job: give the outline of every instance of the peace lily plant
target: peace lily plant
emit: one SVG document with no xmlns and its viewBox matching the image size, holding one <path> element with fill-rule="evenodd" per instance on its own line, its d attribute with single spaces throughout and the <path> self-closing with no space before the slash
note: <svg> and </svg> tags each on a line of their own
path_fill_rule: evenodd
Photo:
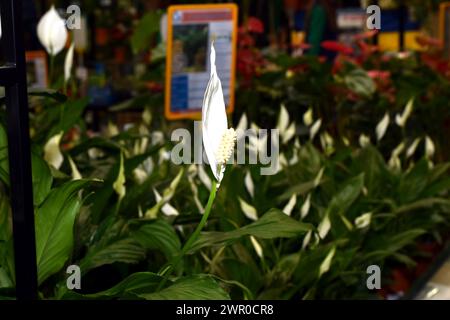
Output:
<svg viewBox="0 0 450 320">
<path fill-rule="evenodd" d="M 216 56 L 213 42 L 211 46 L 210 61 L 211 71 L 210 78 L 205 91 L 202 108 L 202 138 L 205 151 L 210 167 L 215 179 L 212 182 L 209 198 L 201 220 L 194 232 L 183 247 L 180 256 L 167 268 L 161 273 L 166 274 L 166 279 L 160 283 L 159 290 L 163 287 L 168 277 L 180 261 L 183 256 L 187 253 L 198 238 L 207 221 L 210 214 L 217 191 L 223 178 L 227 162 L 233 153 L 236 140 L 236 131 L 232 128 L 228 128 L 228 124 L 222 87 L 217 71 L 215 62 Z"/>
</svg>

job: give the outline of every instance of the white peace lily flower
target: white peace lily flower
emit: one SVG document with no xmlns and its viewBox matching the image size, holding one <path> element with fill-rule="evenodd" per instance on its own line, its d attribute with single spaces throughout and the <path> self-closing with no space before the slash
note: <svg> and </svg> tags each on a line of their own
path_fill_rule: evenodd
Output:
<svg viewBox="0 0 450 320">
<path fill-rule="evenodd" d="M 282 143 L 284 144 L 286 143 L 294 137 L 296 132 L 296 126 L 295 122 L 292 122 L 290 126 L 286 129 L 281 136 L 282 136 Z"/>
<path fill-rule="evenodd" d="M 137 167 L 139 168 L 134 169 L 133 172 L 133 176 L 136 182 L 140 185 L 145 182 L 146 178 L 147 180 L 148 175 L 145 170 L 142 170 L 144 169 Z"/>
<path fill-rule="evenodd" d="M 103 153 L 101 149 L 97 148 L 91 148 L 88 150 L 88 154 L 89 158 L 94 159 L 96 159 L 104 155 L 103 154 Z"/>
<path fill-rule="evenodd" d="M 221 82 L 217 74 L 215 62 L 216 56 L 214 46 L 211 44 L 211 54 L 210 58 L 211 70 L 211 75 L 205 92 L 202 110 L 202 127 L 203 143 L 208 161 L 214 176 L 218 182 L 217 187 L 219 186 L 224 174 L 226 163 L 232 154 L 236 140 L 236 131 L 232 128 L 228 129 L 227 117 Z"/>
<path fill-rule="evenodd" d="M 370 212 L 368 213 L 363 214 L 355 219 L 355 224 L 356 228 L 361 229 L 365 228 L 371 224 L 372 213 Z"/>
<path fill-rule="evenodd" d="M 118 175 L 114 183 L 113 184 L 113 188 L 116 192 L 119 197 L 120 201 L 124 197 L 126 193 L 126 189 L 125 184 L 126 180 L 124 170 L 124 157 L 123 153 L 121 153 L 120 160 L 120 165 Z"/>
<path fill-rule="evenodd" d="M 287 143 L 289 140 L 293 138 L 296 132 L 296 126 L 294 121 L 290 126 L 289 124 L 290 120 L 288 112 L 284 104 L 282 104 L 281 107 L 277 125 L 277 129 L 279 130 L 282 141 L 283 144 Z"/>
<path fill-rule="evenodd" d="M 74 43 L 72 43 L 69 49 L 66 54 L 64 66 L 64 81 L 67 83 L 71 77 L 71 73 L 73 65 L 74 51 Z"/>
<path fill-rule="evenodd" d="M 429 136 L 426 136 L 425 141 L 425 154 L 428 160 L 434 156 L 435 152 L 435 146 L 433 142 Z"/>
<path fill-rule="evenodd" d="M 251 175 L 249 171 L 248 170 L 245 176 L 244 183 L 247 190 L 253 199 L 254 195 L 254 184 Z"/>
<path fill-rule="evenodd" d="M 153 131 L 151 135 L 152 145 L 163 144 L 164 142 L 164 133 L 160 131 Z"/>
<path fill-rule="evenodd" d="M 65 46 L 68 37 L 68 33 L 65 25 L 65 21 L 60 17 L 54 6 L 52 6 L 42 17 L 39 22 L 37 26 L 37 34 L 40 41 L 46 50 L 50 55 L 54 56 L 61 52 Z"/>
<path fill-rule="evenodd" d="M 320 277 L 325 273 L 329 271 L 332 261 L 336 251 L 336 247 L 333 247 L 328 254 L 320 266 L 319 271 L 319 277 Z"/>
<path fill-rule="evenodd" d="M 310 209 L 311 203 L 311 194 L 308 194 L 306 199 L 301 208 L 301 219 L 305 218 L 308 214 Z"/>
<path fill-rule="evenodd" d="M 237 127 L 236 130 L 237 132 L 241 131 L 245 131 L 246 130 L 248 126 L 248 122 L 247 117 L 245 113 L 243 113 L 241 117 Z"/>
<path fill-rule="evenodd" d="M 240 204 L 241 209 L 245 216 L 249 219 L 254 221 L 258 220 L 258 217 L 257 210 L 252 206 L 239 197 L 238 199 Z"/>
<path fill-rule="evenodd" d="M 312 231 L 308 231 L 303 240 L 302 244 L 302 248 L 303 250 L 307 247 L 310 242 L 312 235 Z"/>
<path fill-rule="evenodd" d="M 325 168 L 323 168 L 325 167 L 321 168 L 318 174 L 314 180 L 314 186 L 315 188 L 320 185 L 321 181 L 322 183 L 322 179 L 324 172 Z"/>
<path fill-rule="evenodd" d="M 72 173 L 72 180 L 78 180 L 82 179 L 82 177 L 76 165 L 73 160 L 69 155 L 68 158 Z"/>
<path fill-rule="evenodd" d="M 348 146 L 346 147 L 350 146 L 350 142 L 348 138 L 346 137 L 342 137 L 342 140 L 345 146 Z"/>
<path fill-rule="evenodd" d="M 119 134 L 119 128 L 114 124 L 110 121 L 109 120 L 106 130 L 106 136 L 110 138 L 115 136 Z"/>
<path fill-rule="evenodd" d="M 309 127 L 313 122 L 313 112 L 312 108 L 309 108 L 307 111 L 303 116 L 303 121 L 305 125 Z"/>
<path fill-rule="evenodd" d="M 359 138 L 359 143 L 362 149 L 363 148 L 364 148 L 371 144 L 370 139 L 367 135 L 361 134 Z"/>
<path fill-rule="evenodd" d="M 278 119 L 277 125 L 277 129 L 281 131 L 279 132 L 282 134 L 287 130 L 289 123 L 289 115 L 287 109 L 286 109 L 284 104 L 281 104 L 280 113 Z"/>
<path fill-rule="evenodd" d="M 250 135 L 249 138 L 249 150 L 257 155 L 258 152 L 263 152 L 267 146 L 267 141 L 268 137 L 269 136 L 265 135 L 261 138 L 257 138 L 259 137 L 256 135 Z M 259 129 L 255 129 L 256 131 L 257 133 Z"/>
<path fill-rule="evenodd" d="M 297 150 L 301 148 L 301 146 L 299 138 L 297 137 L 295 140 L 294 145 L 294 149 L 298 149 Z"/>
<path fill-rule="evenodd" d="M 413 111 L 414 99 L 411 99 L 407 104 L 402 114 L 402 115 L 397 114 L 396 117 L 395 121 L 398 126 L 403 127 L 406 125 L 408 119 Z"/>
<path fill-rule="evenodd" d="M 161 211 L 162 211 L 164 215 L 169 216 L 178 216 L 179 214 L 178 210 L 176 209 L 167 202 L 166 203 L 162 205 Z M 164 201 L 162 197 L 157 191 L 156 189 L 153 189 L 154 194 L 157 202 Z"/>
<path fill-rule="evenodd" d="M 288 162 L 284 153 L 281 153 L 279 159 L 279 163 L 282 167 L 286 167 L 288 166 Z"/>
<path fill-rule="evenodd" d="M 64 158 L 61 152 L 59 147 L 61 140 L 63 136 L 63 132 L 59 132 L 61 133 L 55 135 L 48 140 L 44 147 L 44 158 L 48 164 L 53 166 L 54 168 L 59 169 L 61 166 L 64 160 Z"/>
<path fill-rule="evenodd" d="M 409 158 L 415 153 L 418 146 L 421 141 L 421 138 L 416 138 L 407 150 L 406 155 L 407 158 Z"/>
<path fill-rule="evenodd" d="M 396 157 L 400 156 L 403 152 L 405 148 L 405 144 L 403 142 L 399 144 L 392 152 L 391 157 Z"/>
<path fill-rule="evenodd" d="M 389 113 L 386 112 L 386 113 L 382 119 L 378 124 L 376 128 L 376 131 L 377 141 L 380 141 L 384 136 L 386 132 L 389 125 L 390 119 Z"/>
<path fill-rule="evenodd" d="M 289 161 L 289 165 L 292 165 L 290 166 L 297 164 L 299 160 L 299 158 L 297 152 L 294 152 L 293 156 L 292 157 Z"/>
<path fill-rule="evenodd" d="M 400 170 L 401 168 L 401 161 L 399 157 L 391 157 L 388 162 L 388 166 L 392 169 L 395 170 Z"/>
<path fill-rule="evenodd" d="M 159 154 L 158 164 L 162 164 L 163 162 L 168 161 L 171 159 L 171 153 L 165 148 L 161 148 L 163 149 L 160 149 L 158 154 Z"/>
<path fill-rule="evenodd" d="M 320 139 L 321 145 L 326 155 L 330 155 L 334 153 L 335 150 L 334 145 L 334 140 L 328 132 L 326 132 L 320 135 Z"/>
<path fill-rule="evenodd" d="M 261 246 L 257 240 L 252 236 L 250 236 L 251 242 L 258 256 L 262 259 L 263 257 L 263 250 Z"/>
<path fill-rule="evenodd" d="M 310 140 L 313 140 L 316 135 L 319 131 L 322 124 L 322 120 L 320 119 L 314 123 L 310 129 Z"/>
<path fill-rule="evenodd" d="M 146 107 L 142 114 L 142 119 L 145 125 L 146 124 L 147 126 L 151 125 L 152 119 L 152 114 L 150 110 L 150 108 Z"/>
<path fill-rule="evenodd" d="M 295 194 L 293 194 L 290 199 L 286 205 L 283 209 L 282 211 L 287 215 L 290 216 L 297 202 L 297 195 Z"/>
<path fill-rule="evenodd" d="M 318 232 L 320 239 L 324 239 L 330 230 L 331 226 L 331 222 L 327 213 L 326 215 L 319 225 L 318 228 Z"/>
<path fill-rule="evenodd" d="M 388 162 L 388 166 L 393 169 L 396 170 L 402 169 L 401 168 L 401 161 L 399 157 L 403 152 L 405 148 L 405 144 L 402 142 L 392 151 L 390 159 Z"/>
<path fill-rule="evenodd" d="M 144 217 L 147 219 L 153 219 L 157 218 L 158 213 L 160 209 L 164 214 L 175 215 L 176 209 L 170 206 L 165 206 L 173 197 L 184 173 L 184 169 L 181 169 L 175 178 L 170 184 L 163 192 L 163 196 L 161 197 L 158 192 L 154 188 L 154 193 L 157 204 L 145 212 Z"/>
</svg>

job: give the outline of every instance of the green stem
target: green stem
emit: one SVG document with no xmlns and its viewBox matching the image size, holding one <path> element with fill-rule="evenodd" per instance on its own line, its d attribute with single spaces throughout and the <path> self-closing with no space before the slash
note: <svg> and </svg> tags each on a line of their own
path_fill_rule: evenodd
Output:
<svg viewBox="0 0 450 320">
<path fill-rule="evenodd" d="M 183 247 L 180 254 L 172 264 L 166 269 L 167 271 L 165 275 L 163 281 L 158 285 L 157 291 L 161 290 L 174 270 L 178 265 L 181 261 L 185 254 L 190 250 L 192 246 L 198 238 L 207 221 L 209 216 L 216 196 L 217 190 L 217 183 L 214 179 L 212 186 L 206 208 L 204 213 L 200 222 L 197 226 L 194 232 L 190 237 Z"/>
<path fill-rule="evenodd" d="M 50 60 L 49 77 L 48 82 L 49 82 L 48 84 L 51 89 L 52 87 L 53 76 L 54 66 L 54 57 L 52 53 L 50 56 Z"/>
</svg>

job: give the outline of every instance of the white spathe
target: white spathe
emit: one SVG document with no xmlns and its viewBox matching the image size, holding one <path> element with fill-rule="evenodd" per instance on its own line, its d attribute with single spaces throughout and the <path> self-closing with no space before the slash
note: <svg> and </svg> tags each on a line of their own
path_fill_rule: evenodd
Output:
<svg viewBox="0 0 450 320">
<path fill-rule="evenodd" d="M 65 83 L 67 83 L 71 77 L 71 73 L 73 65 L 74 51 L 74 43 L 72 43 L 69 49 L 66 54 L 64 66 L 64 79 Z"/>
<path fill-rule="evenodd" d="M 389 113 L 386 112 L 384 116 L 380 122 L 378 124 L 376 128 L 376 131 L 377 141 L 380 141 L 384 136 L 386 132 L 389 125 L 390 119 Z"/>
<path fill-rule="evenodd" d="M 61 140 L 63 136 L 63 132 L 61 132 L 51 137 L 45 145 L 44 148 L 44 158 L 47 163 L 57 169 L 59 169 L 61 166 L 64 160 L 64 158 L 61 152 L 59 147 Z"/>
<path fill-rule="evenodd" d="M 403 128 L 406 124 L 408 119 L 412 113 L 413 111 L 414 103 L 414 99 L 410 99 L 407 104 L 402 114 L 397 114 L 395 119 L 396 123 L 398 126 Z"/>
<path fill-rule="evenodd" d="M 53 56 L 57 55 L 58 53 L 62 51 L 66 43 L 68 37 L 68 33 L 65 25 L 65 21 L 60 17 L 53 5 L 42 17 L 39 22 L 37 28 L 37 34 L 39 39 L 41 43 L 49 54 Z"/>
<path fill-rule="evenodd" d="M 212 43 L 210 56 L 211 72 L 210 78 L 205 92 L 202 109 L 202 129 L 203 143 L 208 161 L 214 176 L 220 185 L 224 173 L 226 162 L 231 155 L 235 144 L 236 136 L 234 129 L 228 129 L 228 125 L 225 104 L 221 82 L 217 74 L 215 62 L 216 56 L 214 46 Z"/>
</svg>

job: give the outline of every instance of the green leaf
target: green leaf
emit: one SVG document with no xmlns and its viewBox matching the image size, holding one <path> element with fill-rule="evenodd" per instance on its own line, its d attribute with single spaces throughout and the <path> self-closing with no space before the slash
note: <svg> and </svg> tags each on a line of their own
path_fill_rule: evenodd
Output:
<svg viewBox="0 0 450 320">
<path fill-rule="evenodd" d="M 144 248 L 154 250 L 159 250 L 166 255 L 167 259 L 170 260 L 179 254 L 181 248 L 181 244 L 179 239 L 176 233 L 171 225 L 166 222 L 162 220 L 156 220 L 143 226 L 137 231 L 132 233 L 132 237 L 138 241 Z"/>
<path fill-rule="evenodd" d="M 366 71 L 358 68 L 351 71 L 345 76 L 345 83 L 350 90 L 363 97 L 369 97 L 374 94 L 376 90 L 376 86 L 374 82 L 368 75 Z"/>
<path fill-rule="evenodd" d="M 8 144 L 7 135 L 4 127 L 0 124 L 0 178 L 8 187 L 9 185 L 9 169 L 8 150 Z"/>
<path fill-rule="evenodd" d="M 185 277 L 178 280 L 170 286 L 157 292 L 146 294 L 138 294 L 138 296 L 148 300 L 229 300 L 230 298 L 228 294 L 224 291 L 214 279 L 207 275 L 195 275 L 193 276 Z"/>
<path fill-rule="evenodd" d="M 45 90 L 40 89 L 38 90 L 31 90 L 27 93 L 31 96 L 41 97 L 45 98 L 49 98 L 54 100 L 60 103 L 63 103 L 67 101 L 67 96 L 63 94 L 58 91 L 49 89 Z"/>
<path fill-rule="evenodd" d="M 435 205 L 441 205 L 445 206 L 450 207 L 450 200 L 441 198 L 427 198 L 425 199 L 417 200 L 417 201 L 398 207 L 395 211 L 396 214 L 408 212 L 419 209 L 428 208 Z"/>
<path fill-rule="evenodd" d="M 32 152 L 31 156 L 32 164 L 33 193 L 34 203 L 35 206 L 39 206 L 42 203 L 49 193 L 52 185 L 53 179 L 50 169 L 46 162 L 39 156 Z"/>
<path fill-rule="evenodd" d="M 150 42 L 152 36 L 159 31 L 161 13 L 154 11 L 144 15 L 136 27 L 134 32 L 131 38 L 131 45 L 134 53 L 137 53 L 150 47 L 151 40 Z"/>
<path fill-rule="evenodd" d="M 131 264 L 139 262 L 145 258 L 145 250 L 139 242 L 131 238 L 124 238 L 108 244 L 94 246 L 90 248 L 87 254 L 79 264 L 83 274 L 92 269 L 104 265 L 119 262 Z"/>
<path fill-rule="evenodd" d="M 356 174 L 363 172 L 364 176 L 365 184 L 368 190 L 369 195 L 373 196 L 377 196 L 379 192 L 385 191 L 386 181 L 389 177 L 390 173 L 385 164 L 385 162 L 382 156 L 374 146 L 370 145 L 360 150 L 356 158 L 354 158 L 353 165 L 353 171 Z"/>
<path fill-rule="evenodd" d="M 61 110 L 59 112 L 59 120 L 58 125 L 54 126 L 50 132 L 49 131 L 48 137 L 52 137 L 62 131 L 66 132 L 74 126 L 81 118 L 84 111 L 88 104 L 89 100 L 88 98 L 82 98 L 84 99 L 66 101 L 65 103 L 60 106 Z"/>
<path fill-rule="evenodd" d="M 10 222 L 9 211 L 9 201 L 7 197 L 3 194 L 0 193 L 0 241 L 5 241 L 9 239 L 11 234 Z"/>
<path fill-rule="evenodd" d="M 332 213 L 343 214 L 353 203 L 357 199 L 361 192 L 364 185 L 364 173 L 352 178 L 345 182 L 345 184 L 341 187 L 339 192 L 335 195 L 333 197 L 329 205 L 328 210 Z"/>
<path fill-rule="evenodd" d="M 309 231 L 313 230 L 313 226 L 309 224 L 299 222 L 291 218 L 281 211 L 277 209 L 271 209 L 257 221 L 241 228 L 226 232 L 204 232 L 194 244 L 190 252 L 193 252 L 203 247 L 210 246 L 223 246 L 228 245 L 244 236 L 252 236 L 263 239 L 286 238 L 296 237 Z"/>
<path fill-rule="evenodd" d="M 408 245 L 414 242 L 416 238 L 427 232 L 422 229 L 412 229 L 406 231 L 395 234 L 389 235 L 384 234 L 377 237 L 371 237 L 369 245 L 368 243 L 368 248 L 372 248 L 375 250 L 365 254 L 363 260 L 366 261 L 372 261 L 376 260 L 380 261 L 391 255 L 393 255 L 398 251 Z"/>
<path fill-rule="evenodd" d="M 60 187 L 53 189 L 43 203 L 36 211 L 35 217 L 36 233 L 37 264 L 38 268 L 38 280 L 39 285 L 51 275 L 59 271 L 64 265 L 70 255 L 73 244 L 73 227 L 76 216 L 81 206 L 81 200 L 79 195 L 79 191 L 91 182 L 88 180 L 69 181 Z"/>
<path fill-rule="evenodd" d="M 111 288 L 104 291 L 93 294 L 87 294 L 83 295 L 76 293 L 72 291 L 66 291 L 61 298 L 65 300 L 67 299 L 71 300 L 76 299 L 110 299 L 123 297 L 127 293 L 132 293 L 136 294 L 152 292 L 155 291 L 160 282 L 164 279 L 164 278 L 153 273 L 147 272 L 142 272 L 140 273 L 135 273 L 131 275 L 116 285 Z"/>
</svg>

